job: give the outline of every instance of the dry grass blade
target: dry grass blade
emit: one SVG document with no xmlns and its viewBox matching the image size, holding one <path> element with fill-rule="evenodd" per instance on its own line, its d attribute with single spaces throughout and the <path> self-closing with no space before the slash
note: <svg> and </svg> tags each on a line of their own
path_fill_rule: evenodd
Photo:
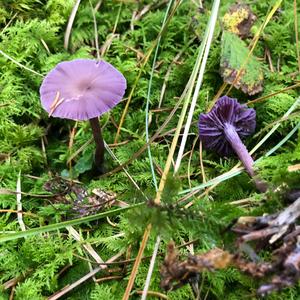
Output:
<svg viewBox="0 0 300 300">
<path fill-rule="evenodd" d="M 22 200 L 21 189 L 21 172 L 19 172 L 17 182 L 16 192 L 17 206 L 17 212 L 18 210 L 17 216 L 18 222 L 22 231 L 26 231 L 26 228 L 23 220 L 22 205 L 21 198 Z"/>
<path fill-rule="evenodd" d="M 94 258 L 96 262 L 100 264 L 104 262 L 102 259 L 89 243 L 83 242 L 81 237 L 79 233 L 75 230 L 73 226 L 68 226 L 67 229 L 74 239 L 79 242 L 82 243 L 83 248 Z M 101 267 L 104 269 L 106 266 Z"/>
<path fill-rule="evenodd" d="M 297 83 L 293 85 L 282 89 L 280 90 L 269 94 L 258 98 L 247 102 L 247 105 L 259 102 L 261 102 L 267 99 L 276 95 L 287 91 L 290 90 L 300 87 L 300 83 Z"/>
<path fill-rule="evenodd" d="M 141 300 L 146 300 L 147 294 L 148 294 L 148 290 L 150 285 L 151 278 L 155 264 L 155 262 L 157 255 L 159 247 L 160 242 L 161 240 L 160 236 L 157 236 L 156 242 L 154 248 L 149 267 L 149 269 L 146 280 L 144 288 L 142 295 Z"/>
<path fill-rule="evenodd" d="M 80 4 L 81 0 L 77 0 L 73 8 L 70 16 L 68 22 L 65 34 L 64 41 L 64 47 L 67 51 L 69 47 L 69 42 L 72 28 L 75 17 Z"/>
<path fill-rule="evenodd" d="M 95 10 L 92 5 L 91 1 L 89 0 L 89 1 L 91 8 L 93 19 L 94 27 L 95 41 L 95 45 L 96 49 L 97 59 L 100 60 L 99 46 L 98 36 L 97 23 L 96 19 Z"/>
<path fill-rule="evenodd" d="M 153 225 L 149 224 L 144 232 L 143 238 L 141 243 L 139 251 L 134 264 L 133 267 L 125 292 L 123 296 L 122 300 L 128 300 L 133 286 L 136 275 L 138 271 L 138 268 L 140 264 L 143 254 L 145 248 L 149 237 L 151 232 L 152 226 Z"/>
<path fill-rule="evenodd" d="M 100 265 L 100 266 L 94 269 L 81 278 L 75 282 L 71 284 L 66 286 L 61 290 L 59 291 L 47 298 L 47 300 L 55 300 L 60 298 L 66 294 L 71 291 L 78 286 L 91 278 L 96 274 L 108 266 L 104 265 Z M 119 253 L 108 260 L 107 263 L 113 262 L 114 261 L 120 257 L 122 254 L 123 256 L 123 252 L 121 252 Z"/>
</svg>

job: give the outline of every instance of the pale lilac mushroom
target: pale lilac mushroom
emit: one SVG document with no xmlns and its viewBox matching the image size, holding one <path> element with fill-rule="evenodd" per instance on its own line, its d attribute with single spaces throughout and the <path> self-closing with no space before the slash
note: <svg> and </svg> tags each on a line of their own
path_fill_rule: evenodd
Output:
<svg viewBox="0 0 300 300">
<path fill-rule="evenodd" d="M 219 98 L 211 111 L 206 114 L 200 114 L 199 121 L 199 135 L 204 147 L 215 151 L 221 155 L 227 156 L 235 152 L 240 159 L 249 175 L 254 178 L 255 184 L 260 191 L 266 191 L 266 184 L 256 177 L 253 167 L 254 162 L 246 147 L 241 140 L 242 139 L 254 133 L 256 125 L 256 113 L 254 109 L 249 108 L 245 105 L 241 105 L 237 100 L 223 95 L 223 97 Z"/>
<path fill-rule="evenodd" d="M 104 152 L 104 144 L 101 132 L 101 129 L 98 117 L 108 111 L 121 101 L 126 89 L 126 80 L 120 72 L 110 64 L 102 60 L 100 61 L 89 59 L 76 59 L 71 61 L 61 62 L 53 69 L 48 74 L 44 79 L 40 88 L 41 102 L 44 109 L 48 112 L 50 116 L 61 118 L 76 120 L 89 120 L 91 125 L 96 146 L 95 157 L 95 165 L 99 170 L 103 170 Z"/>
</svg>

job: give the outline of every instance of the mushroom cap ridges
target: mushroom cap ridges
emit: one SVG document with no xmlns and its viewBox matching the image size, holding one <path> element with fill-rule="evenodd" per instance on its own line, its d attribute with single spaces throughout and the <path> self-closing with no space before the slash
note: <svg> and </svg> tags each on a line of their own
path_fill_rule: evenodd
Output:
<svg viewBox="0 0 300 300">
<path fill-rule="evenodd" d="M 126 80 L 122 74 L 110 64 L 102 60 L 100 61 L 89 59 L 78 59 L 70 61 L 62 62 L 52 69 L 44 79 L 40 88 L 41 102 L 44 109 L 53 116 L 56 117 L 77 120 L 85 120 L 97 117 L 108 111 L 118 103 L 122 98 L 126 89 Z M 52 105 L 59 94 L 59 106 L 58 104 L 52 112 Z"/>
<path fill-rule="evenodd" d="M 224 127 L 229 124 L 233 126 L 241 139 L 251 134 L 255 131 L 256 121 L 256 114 L 255 109 L 249 108 L 245 105 L 241 105 L 237 100 L 226 96 L 219 98 L 211 111 L 206 114 L 200 114 L 198 126 L 199 126 L 199 135 L 205 148 L 213 150 L 222 155 L 228 155 L 233 153 L 233 150 L 224 133 Z"/>
</svg>

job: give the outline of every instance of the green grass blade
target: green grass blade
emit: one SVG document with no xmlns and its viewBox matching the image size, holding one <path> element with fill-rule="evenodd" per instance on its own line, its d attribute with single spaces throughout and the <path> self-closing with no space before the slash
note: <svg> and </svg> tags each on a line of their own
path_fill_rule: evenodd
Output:
<svg viewBox="0 0 300 300">
<path fill-rule="evenodd" d="M 123 208 L 116 209 L 97 214 L 89 216 L 71 220 L 45 226 L 42 226 L 38 228 L 35 228 L 24 231 L 13 233 L 0 235 L 0 243 L 3 242 L 9 241 L 21 238 L 25 238 L 31 236 L 40 234 L 65 228 L 68 226 L 73 226 L 88 222 L 89 222 L 101 219 L 107 217 L 112 216 L 125 211 L 144 205 L 144 203 L 140 203 L 133 205 Z"/>
</svg>

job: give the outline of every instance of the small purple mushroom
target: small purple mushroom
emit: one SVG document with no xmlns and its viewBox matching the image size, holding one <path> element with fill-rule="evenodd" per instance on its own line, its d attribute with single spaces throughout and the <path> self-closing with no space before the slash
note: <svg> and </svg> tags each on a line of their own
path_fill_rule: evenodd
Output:
<svg viewBox="0 0 300 300">
<path fill-rule="evenodd" d="M 126 80 L 122 74 L 110 64 L 104 61 L 98 61 L 90 59 L 78 59 L 60 63 L 53 69 L 52 69 L 44 79 L 40 88 L 41 102 L 44 109 L 48 112 L 50 116 L 75 120 L 89 120 L 91 125 L 96 146 L 95 157 L 95 165 L 100 171 L 103 170 L 104 152 L 104 144 L 98 117 L 108 111 L 121 101 L 126 89 Z"/>
<path fill-rule="evenodd" d="M 235 152 L 243 164 L 249 175 L 253 178 L 259 191 L 266 191 L 266 184 L 255 178 L 255 173 L 253 167 L 254 161 L 243 143 L 241 139 L 246 137 L 254 133 L 256 124 L 256 113 L 254 109 L 249 108 L 245 105 L 241 105 L 237 100 L 226 96 L 219 98 L 215 105 L 209 113 L 205 114 L 200 114 L 199 121 L 199 136 L 205 148 L 216 151 L 219 155 L 227 156 Z"/>
</svg>

